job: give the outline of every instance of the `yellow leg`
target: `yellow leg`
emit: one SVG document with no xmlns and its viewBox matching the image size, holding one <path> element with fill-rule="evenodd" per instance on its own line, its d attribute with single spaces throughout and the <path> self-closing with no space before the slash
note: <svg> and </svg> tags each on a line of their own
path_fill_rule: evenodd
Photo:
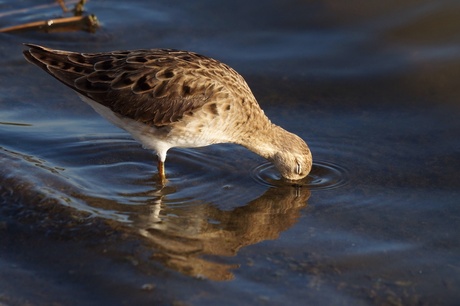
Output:
<svg viewBox="0 0 460 306">
<path fill-rule="evenodd" d="M 163 162 L 159 159 L 158 158 L 158 163 L 157 165 L 159 178 L 162 184 L 164 184 L 166 181 L 165 171 L 164 162 Z"/>
</svg>

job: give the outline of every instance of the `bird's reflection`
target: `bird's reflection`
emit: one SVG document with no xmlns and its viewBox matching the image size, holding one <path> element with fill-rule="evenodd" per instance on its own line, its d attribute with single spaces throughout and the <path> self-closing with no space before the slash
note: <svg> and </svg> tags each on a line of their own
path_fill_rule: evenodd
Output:
<svg viewBox="0 0 460 306">
<path fill-rule="evenodd" d="M 86 202 L 98 216 L 105 217 L 116 222 L 110 222 L 112 227 L 135 239 L 140 239 L 140 243 L 153 253 L 151 258 L 170 268 L 190 276 L 207 278 L 213 280 L 228 280 L 233 278 L 232 271 L 238 266 L 219 262 L 219 256 L 235 256 L 241 248 L 266 240 L 277 239 L 281 233 L 295 224 L 299 218 L 301 209 L 306 207 L 311 193 L 306 186 L 280 185 L 267 189 L 257 189 L 253 181 L 243 181 L 238 176 L 234 181 L 226 180 L 231 186 L 233 182 L 234 189 L 224 192 L 218 191 L 214 194 L 212 201 L 191 197 L 180 198 L 181 192 L 194 186 L 191 182 L 181 187 L 173 183 L 163 186 L 158 184 L 155 178 L 137 183 L 149 189 L 135 193 L 120 193 L 112 199 L 80 194 L 80 198 Z M 247 200 L 248 195 L 253 199 L 255 190 L 263 190 L 263 194 L 252 200 Z M 204 188 L 199 183 L 197 188 Z"/>
<path fill-rule="evenodd" d="M 149 210 L 131 215 L 132 227 L 145 239 L 147 243 L 152 244 L 154 251 L 153 258 L 182 273 L 196 277 L 203 277 L 214 280 L 228 280 L 233 278 L 232 270 L 238 266 L 216 262 L 208 258 L 214 256 L 234 256 L 243 247 L 267 240 L 277 239 L 282 231 L 286 230 L 297 222 L 301 209 L 307 205 L 307 201 L 310 196 L 310 191 L 304 187 L 297 187 L 288 186 L 268 189 L 263 195 L 243 206 L 227 211 L 219 209 L 216 205 L 208 203 L 197 205 L 190 207 L 170 206 L 163 204 L 161 196 L 148 205 Z"/>
</svg>

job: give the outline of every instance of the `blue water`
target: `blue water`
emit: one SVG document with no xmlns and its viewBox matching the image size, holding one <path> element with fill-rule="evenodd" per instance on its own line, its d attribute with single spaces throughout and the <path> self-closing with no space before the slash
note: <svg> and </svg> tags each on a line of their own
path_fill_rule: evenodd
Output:
<svg viewBox="0 0 460 306">
<path fill-rule="evenodd" d="M 172 305 L 301 305 L 455 305 L 460 298 L 459 233 L 460 106 L 458 81 L 460 72 L 460 6 L 454 1 L 387 1 L 380 3 L 312 1 L 182 1 L 90 1 L 86 6 L 87 13 L 96 14 L 103 26 L 94 34 L 84 32 L 0 34 L 0 304 L 11 305 Z M 23 42 L 82 52 L 148 48 L 175 48 L 195 51 L 218 59 L 232 66 L 245 77 L 261 106 L 272 121 L 306 139 L 315 157 L 311 175 L 299 185 L 286 184 L 269 162 L 237 145 L 217 145 L 205 148 L 170 150 L 166 165 L 169 182 L 161 187 L 156 178 L 156 156 L 100 117 L 71 91 L 22 58 Z M 59 17 L 63 12 L 51 1 L 0 2 L 0 27 Z"/>
</svg>

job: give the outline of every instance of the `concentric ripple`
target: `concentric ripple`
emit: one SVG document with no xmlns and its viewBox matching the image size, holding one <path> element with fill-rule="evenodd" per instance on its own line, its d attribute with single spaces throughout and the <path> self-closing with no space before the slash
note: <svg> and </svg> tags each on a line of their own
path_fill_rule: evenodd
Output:
<svg viewBox="0 0 460 306">
<path fill-rule="evenodd" d="M 339 165 L 326 161 L 315 161 L 312 166 L 312 170 L 306 178 L 302 180 L 293 182 L 284 180 L 277 171 L 272 163 L 268 162 L 261 164 L 253 169 L 252 168 L 251 175 L 257 182 L 270 187 L 279 186 L 283 186 L 287 183 L 294 184 L 298 186 L 304 186 L 311 190 L 316 190 L 333 189 L 338 188 L 346 184 L 348 180 L 347 170 Z"/>
</svg>

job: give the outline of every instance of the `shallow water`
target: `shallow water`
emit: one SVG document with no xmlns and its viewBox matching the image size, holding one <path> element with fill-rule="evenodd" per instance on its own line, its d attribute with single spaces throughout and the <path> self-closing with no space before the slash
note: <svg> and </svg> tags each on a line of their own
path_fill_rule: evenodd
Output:
<svg viewBox="0 0 460 306">
<path fill-rule="evenodd" d="M 459 5 L 454 1 L 387 1 L 376 6 L 353 1 L 341 4 L 334 1 L 194 2 L 140 1 L 125 3 L 89 2 L 86 10 L 97 15 L 103 26 L 97 33 L 42 33 L 0 34 L 0 160 L 0 304 L 13 305 L 94 305 L 155 304 L 216 305 L 342 304 L 347 305 L 454 305 L 460 299 L 459 226 L 460 113 L 459 108 L 460 36 Z M 72 92 L 22 58 L 22 42 L 37 43 L 57 48 L 84 51 L 165 47 L 193 50 L 219 59 L 235 68 L 246 78 L 265 112 L 274 122 L 306 139 L 314 155 L 314 167 L 308 178 L 296 184 L 283 182 L 271 163 L 236 145 L 216 145 L 205 148 L 170 150 L 166 165 L 168 183 L 163 187 L 157 183 L 155 154 L 142 148 L 125 133 L 101 119 Z M 12 4 L 0 1 L 0 27 L 59 16 L 58 6 L 38 6 L 32 1 Z"/>
</svg>

